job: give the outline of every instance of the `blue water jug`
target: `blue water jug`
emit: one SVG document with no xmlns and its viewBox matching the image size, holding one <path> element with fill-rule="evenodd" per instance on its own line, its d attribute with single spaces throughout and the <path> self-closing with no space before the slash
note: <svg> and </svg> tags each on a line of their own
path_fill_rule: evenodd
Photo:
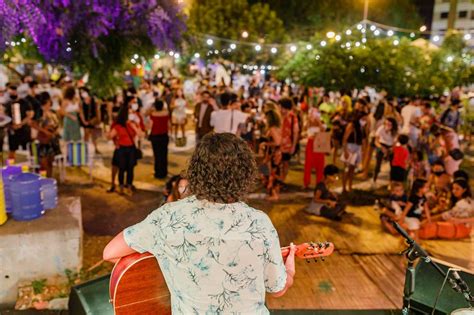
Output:
<svg viewBox="0 0 474 315">
<path fill-rule="evenodd" d="M 41 178 L 40 181 L 41 189 L 41 193 L 43 204 L 44 209 L 47 210 L 56 208 L 58 203 L 58 193 L 57 182 L 55 179 L 51 178 Z"/>
<path fill-rule="evenodd" d="M 18 221 L 26 221 L 38 218 L 44 214 L 44 207 L 41 198 L 40 185 L 40 176 L 32 173 L 22 173 L 17 175 L 11 176 L 11 183 L 10 189 L 12 201 L 12 218 Z"/>
<path fill-rule="evenodd" d="M 5 167 L 2 169 L 2 177 L 4 186 L 5 204 L 7 214 L 12 212 L 12 202 L 10 190 L 11 182 L 11 176 L 19 174 L 23 171 L 22 170 L 21 166 L 14 165 L 10 165 Z"/>
</svg>

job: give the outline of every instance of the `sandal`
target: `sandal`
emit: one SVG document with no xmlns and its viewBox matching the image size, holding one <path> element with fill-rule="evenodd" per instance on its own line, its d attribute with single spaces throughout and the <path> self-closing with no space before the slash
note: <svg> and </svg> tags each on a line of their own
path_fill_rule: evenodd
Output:
<svg viewBox="0 0 474 315">
<path fill-rule="evenodd" d="M 105 191 L 108 193 L 113 193 L 117 190 L 116 189 L 114 185 L 112 186 L 107 190 Z"/>
</svg>

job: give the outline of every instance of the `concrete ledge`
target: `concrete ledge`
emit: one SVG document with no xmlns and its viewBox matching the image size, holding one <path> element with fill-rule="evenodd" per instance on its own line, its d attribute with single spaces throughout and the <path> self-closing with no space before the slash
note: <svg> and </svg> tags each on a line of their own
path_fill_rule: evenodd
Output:
<svg viewBox="0 0 474 315">
<path fill-rule="evenodd" d="M 9 219 L 0 229 L 0 306 L 11 306 L 15 303 L 17 296 L 17 286 L 20 281 L 64 275 L 65 269 L 78 270 L 82 265 L 82 227 L 81 206 L 80 197 L 59 198 L 58 208 L 52 210 L 48 210 L 44 216 L 32 221 L 20 222 Z"/>
</svg>

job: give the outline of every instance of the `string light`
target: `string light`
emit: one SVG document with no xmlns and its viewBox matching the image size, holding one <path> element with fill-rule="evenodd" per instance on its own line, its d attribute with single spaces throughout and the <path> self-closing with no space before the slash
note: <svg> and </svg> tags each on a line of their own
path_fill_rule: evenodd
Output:
<svg viewBox="0 0 474 315">
<path fill-rule="evenodd" d="M 375 37 L 376 36 L 379 36 L 380 34 L 380 30 L 376 29 L 374 32 Z"/>
<path fill-rule="evenodd" d="M 395 39 L 393 42 L 393 45 L 398 46 L 399 44 L 399 40 Z"/>
<path fill-rule="evenodd" d="M 134 54 L 133 57 L 134 59 L 138 59 L 139 57 L 139 55 L 138 54 Z"/>
<path fill-rule="evenodd" d="M 312 45 L 311 44 L 307 44 L 306 47 L 307 50 L 311 50 L 312 49 Z"/>
<path fill-rule="evenodd" d="M 421 32 L 425 32 L 427 29 L 428 28 L 424 25 L 419 28 L 419 29 Z"/>
<path fill-rule="evenodd" d="M 345 31 L 345 34 L 349 36 L 350 35 L 352 34 L 352 31 L 349 29 Z"/>
<path fill-rule="evenodd" d="M 292 52 L 296 52 L 297 48 L 295 45 L 293 45 L 290 47 L 290 51 Z"/>
<path fill-rule="evenodd" d="M 256 45 L 255 48 L 255 49 L 258 53 L 261 49 L 261 46 L 260 45 Z"/>
<path fill-rule="evenodd" d="M 414 38 L 416 36 L 414 32 L 411 32 L 410 35 L 411 38 Z"/>
<path fill-rule="evenodd" d="M 170 56 L 173 56 L 174 54 L 173 50 L 172 52 L 171 50 L 169 53 Z"/>
<path fill-rule="evenodd" d="M 438 42 L 440 39 L 441 38 L 437 35 L 436 34 L 433 38 L 434 43 L 435 42 Z"/>
<path fill-rule="evenodd" d="M 236 50 L 236 44 L 235 43 L 231 43 L 230 45 L 230 49 L 234 50 L 235 48 Z"/>
<path fill-rule="evenodd" d="M 244 38 L 248 38 L 249 34 L 247 31 L 243 31 L 241 35 L 243 39 Z"/>
<path fill-rule="evenodd" d="M 132 58 L 130 61 L 132 64 L 136 64 L 136 60 Z"/>
<path fill-rule="evenodd" d="M 389 30 L 387 33 L 388 36 L 390 37 L 394 35 L 394 31 L 393 30 Z"/>
<path fill-rule="evenodd" d="M 357 47 L 361 46 L 360 45 L 360 42 L 356 42 L 355 45 Z"/>
<path fill-rule="evenodd" d="M 455 59 L 454 58 L 453 56 L 448 56 L 446 59 L 446 61 L 450 63 L 451 62 Z"/>
<path fill-rule="evenodd" d="M 26 42 L 26 39 L 25 38 L 21 38 L 21 42 L 24 43 Z"/>
<path fill-rule="evenodd" d="M 338 41 L 342 40 L 341 39 L 341 37 L 339 34 L 335 36 L 335 40 Z"/>
<path fill-rule="evenodd" d="M 326 33 L 327 38 L 331 39 L 335 37 L 335 33 L 331 31 Z"/>
<path fill-rule="evenodd" d="M 360 30 L 363 28 L 362 24 L 357 24 L 357 29 Z"/>
<path fill-rule="evenodd" d="M 271 53 L 274 54 L 276 54 L 278 50 L 276 47 L 272 47 L 271 49 Z"/>
<path fill-rule="evenodd" d="M 194 55 L 194 59 L 195 57 L 196 59 L 200 58 L 200 54 L 199 53 L 195 53 Z"/>
<path fill-rule="evenodd" d="M 463 38 L 464 38 L 464 40 L 468 41 L 472 38 L 471 34 L 467 33 L 469 34 L 465 34 Z"/>
<path fill-rule="evenodd" d="M 376 30 L 376 26 L 375 25 L 371 25 L 370 28 L 371 31 L 375 31 Z"/>
<path fill-rule="evenodd" d="M 180 54 L 178 53 L 177 52 L 174 56 L 175 60 L 176 59 L 180 58 Z"/>
<path fill-rule="evenodd" d="M 322 40 L 324 41 L 321 41 L 320 45 L 323 47 L 325 47 L 327 43 L 325 42 L 327 41 Z"/>
<path fill-rule="evenodd" d="M 366 33 L 366 29 L 364 28 L 363 28 L 359 31 L 361 31 L 361 33 L 365 34 Z"/>
<path fill-rule="evenodd" d="M 208 44 L 206 45 L 212 46 L 214 42 L 213 39 L 207 39 L 206 43 Z"/>
<path fill-rule="evenodd" d="M 366 38 L 362 38 L 361 42 L 362 40 L 362 43 L 366 43 L 367 41 L 367 39 Z"/>
<path fill-rule="evenodd" d="M 159 54 L 155 54 L 154 57 L 154 59 L 159 59 L 160 57 L 160 55 Z"/>
</svg>

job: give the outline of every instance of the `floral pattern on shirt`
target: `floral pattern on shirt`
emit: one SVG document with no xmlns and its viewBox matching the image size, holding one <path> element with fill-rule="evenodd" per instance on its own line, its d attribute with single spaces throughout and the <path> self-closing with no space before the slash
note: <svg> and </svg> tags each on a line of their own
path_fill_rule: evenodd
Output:
<svg viewBox="0 0 474 315">
<path fill-rule="evenodd" d="M 125 241 L 130 247 L 139 252 L 147 251 L 155 255 L 171 293 L 172 314 L 269 314 L 265 304 L 265 292 L 277 292 L 282 290 L 286 283 L 286 272 L 281 253 L 277 232 L 266 214 L 243 203 L 221 204 L 204 201 L 192 196 L 177 202 L 167 204 L 151 213 L 144 221 L 125 229 L 124 234 Z"/>
</svg>

